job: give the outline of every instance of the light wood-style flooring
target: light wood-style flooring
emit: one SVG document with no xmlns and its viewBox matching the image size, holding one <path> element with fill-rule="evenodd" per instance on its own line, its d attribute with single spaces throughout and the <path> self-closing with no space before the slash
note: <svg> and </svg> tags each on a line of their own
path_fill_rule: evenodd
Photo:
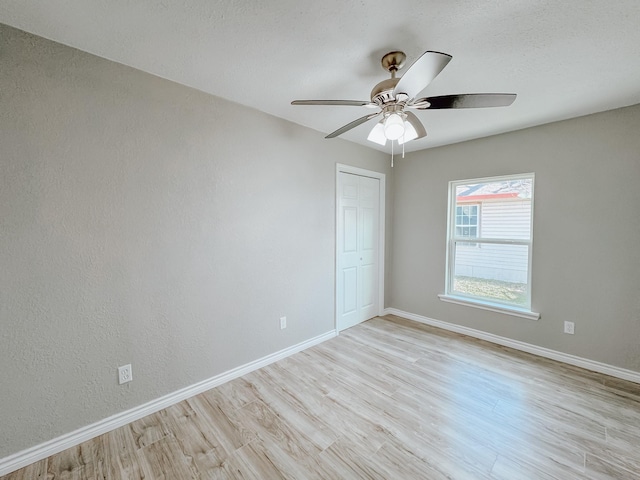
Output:
<svg viewBox="0 0 640 480">
<path fill-rule="evenodd" d="M 640 386 L 395 317 L 376 318 L 341 333 L 340 336 L 11 474 L 0 480 L 37 479 L 61 480 L 82 479 L 414 479 L 640 479 Z"/>
</svg>

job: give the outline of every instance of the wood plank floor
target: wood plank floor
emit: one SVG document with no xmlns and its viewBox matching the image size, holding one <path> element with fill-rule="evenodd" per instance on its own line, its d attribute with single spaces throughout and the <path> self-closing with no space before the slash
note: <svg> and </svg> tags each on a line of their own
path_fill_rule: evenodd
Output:
<svg viewBox="0 0 640 480">
<path fill-rule="evenodd" d="M 42 479 L 56 480 L 103 479 L 432 479 L 640 479 L 640 386 L 453 333 L 389 316 L 370 320 L 344 332 L 336 338 L 1 478 L 5 480 Z"/>
</svg>

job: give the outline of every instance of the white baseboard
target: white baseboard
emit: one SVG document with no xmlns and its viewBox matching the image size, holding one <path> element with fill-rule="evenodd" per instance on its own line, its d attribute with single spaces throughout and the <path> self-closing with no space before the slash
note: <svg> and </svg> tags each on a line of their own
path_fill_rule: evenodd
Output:
<svg viewBox="0 0 640 480">
<path fill-rule="evenodd" d="M 442 321 L 392 308 L 387 308 L 383 310 L 383 315 L 390 314 L 446 330 L 458 333 L 522 351 L 568 364 L 633 382 L 640 383 L 640 372 L 633 371 L 553 350 L 470 328 Z"/>
<path fill-rule="evenodd" d="M 179 390 L 129 410 L 122 412 L 46 442 L 16 453 L 0 460 L 0 477 L 7 474 L 100 435 L 173 405 L 181 401 L 206 391 L 301 351 L 337 336 L 337 331 L 333 330 L 293 346 L 287 348 Z"/>
</svg>

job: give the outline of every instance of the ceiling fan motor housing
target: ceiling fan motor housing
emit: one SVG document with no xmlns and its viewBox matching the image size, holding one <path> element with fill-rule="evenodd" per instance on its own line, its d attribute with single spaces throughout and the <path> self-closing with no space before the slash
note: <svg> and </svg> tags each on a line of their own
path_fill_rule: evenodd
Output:
<svg viewBox="0 0 640 480">
<path fill-rule="evenodd" d="M 398 78 L 389 78 L 391 79 L 386 79 L 380 82 L 372 89 L 371 94 L 371 101 L 381 106 L 387 103 L 395 101 L 395 97 L 392 94 L 395 87 L 400 79 Z"/>
</svg>

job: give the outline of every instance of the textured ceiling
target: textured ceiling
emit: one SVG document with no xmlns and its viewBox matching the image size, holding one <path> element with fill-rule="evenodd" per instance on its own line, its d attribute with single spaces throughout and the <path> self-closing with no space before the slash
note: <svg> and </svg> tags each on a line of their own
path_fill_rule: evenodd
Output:
<svg viewBox="0 0 640 480">
<path fill-rule="evenodd" d="M 409 151 L 452 143 L 615 108 L 640 103 L 640 2 L 636 0 L 597 1 L 589 0 L 501 0 L 379 1 L 297 0 L 261 1 L 197 0 L 1 0 L 0 22 L 77 48 L 327 133 L 371 111 L 360 107 L 290 106 L 293 99 L 369 99 L 370 88 L 388 76 L 379 63 L 382 55 L 391 50 L 405 50 L 409 64 L 427 49 L 450 53 L 454 59 L 424 91 L 424 95 L 497 92 L 518 93 L 517 101 L 509 108 L 417 112 L 429 134 L 427 138 L 406 144 Z M 366 123 L 341 137 L 376 149 L 382 148 L 365 140 L 373 123 Z"/>
</svg>

